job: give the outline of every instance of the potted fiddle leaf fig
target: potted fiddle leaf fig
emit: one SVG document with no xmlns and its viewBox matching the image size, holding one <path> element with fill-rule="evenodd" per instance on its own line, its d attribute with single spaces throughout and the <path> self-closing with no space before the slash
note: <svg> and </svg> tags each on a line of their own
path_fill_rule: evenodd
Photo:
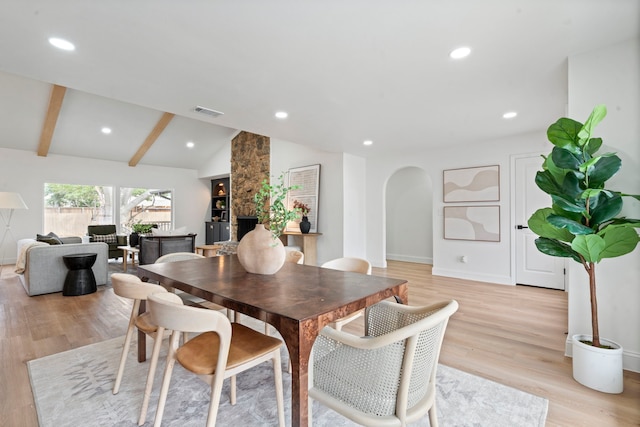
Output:
<svg viewBox="0 0 640 427">
<path fill-rule="evenodd" d="M 284 174 L 280 174 L 277 184 L 269 184 L 265 178 L 261 184 L 260 188 L 253 198 L 258 222 L 253 230 L 243 236 L 237 248 L 238 259 L 247 272 L 258 274 L 275 274 L 284 264 L 286 253 L 282 242 L 280 238 L 288 222 L 295 220 L 298 216 L 299 209 L 290 210 L 285 206 L 287 193 L 291 190 L 299 188 L 298 186 L 285 186 L 284 181 Z"/>
<path fill-rule="evenodd" d="M 543 157 L 542 171 L 537 172 L 535 182 L 540 189 L 551 196 L 552 206 L 535 211 L 528 222 L 530 229 L 539 236 L 535 242 L 537 249 L 547 255 L 570 258 L 582 265 L 588 276 L 591 314 L 591 335 L 573 335 L 573 374 L 575 379 L 582 384 L 600 391 L 612 393 L 622 393 L 622 348 L 619 344 L 601 337 L 599 332 L 596 281 L 596 264 L 604 259 L 622 256 L 631 252 L 636 248 L 639 238 L 636 228 L 640 226 L 640 220 L 619 217 L 623 204 L 623 197 L 632 197 L 640 201 L 640 196 L 627 194 L 606 187 L 607 181 L 621 170 L 622 161 L 615 153 L 597 154 L 603 143 L 601 138 L 593 136 L 596 125 L 605 118 L 607 110 L 603 104 L 595 107 L 584 124 L 569 118 L 561 118 L 548 128 L 547 137 L 554 146 L 550 154 Z M 613 355 L 611 363 L 605 362 L 605 356 Z"/>
</svg>

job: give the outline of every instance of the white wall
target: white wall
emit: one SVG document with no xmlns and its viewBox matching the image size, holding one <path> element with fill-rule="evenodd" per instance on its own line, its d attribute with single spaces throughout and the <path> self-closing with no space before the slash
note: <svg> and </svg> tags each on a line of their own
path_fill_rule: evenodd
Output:
<svg viewBox="0 0 640 427">
<path fill-rule="evenodd" d="M 228 143 L 223 145 L 220 150 L 217 151 L 214 156 L 201 167 L 198 171 L 198 176 L 202 179 L 211 179 L 223 175 L 231 175 L 231 141 Z"/>
<path fill-rule="evenodd" d="M 386 259 L 431 264 L 433 260 L 433 188 L 430 176 L 424 170 L 413 167 L 400 169 L 392 175 L 388 182 L 385 190 L 386 204 Z"/>
<path fill-rule="evenodd" d="M 46 233 L 53 230 L 43 230 L 44 183 L 60 183 L 122 187 L 165 188 L 174 190 L 174 223 L 176 227 L 186 226 L 189 232 L 197 233 L 196 244 L 205 244 L 205 231 L 203 219 L 209 215 L 210 193 L 209 185 L 197 178 L 195 170 L 138 165 L 130 168 L 126 163 L 53 155 L 39 157 L 34 152 L 0 148 L 0 191 L 15 191 L 21 194 L 29 209 L 25 211 L 16 211 L 13 217 L 11 230 L 16 239 L 27 238 L 35 238 L 37 233 Z M 7 241 L 0 250 L 5 256 L 5 263 L 16 263 L 16 246 L 14 241 Z"/>
<path fill-rule="evenodd" d="M 297 144 L 277 139 L 271 138 L 271 174 L 275 177 L 291 168 L 320 164 L 320 185 L 318 207 L 318 232 L 323 234 L 317 238 L 318 264 L 331 259 L 343 256 L 343 244 L 345 236 L 344 225 L 344 194 L 343 155 L 339 153 L 333 153 L 317 150 Z M 298 244 L 293 241 L 289 244 Z"/>
<path fill-rule="evenodd" d="M 416 167 L 425 170 L 431 179 L 433 192 L 433 274 L 482 281 L 505 284 L 514 284 L 515 280 L 511 267 L 512 252 L 510 214 L 510 155 L 547 150 L 546 128 L 539 131 L 506 139 L 436 150 L 430 149 L 423 152 L 401 153 L 369 158 L 367 165 L 367 257 L 374 265 L 380 267 L 386 266 L 385 199 L 380 197 L 390 178 L 397 170 L 407 167 Z M 500 201 L 485 204 L 500 205 L 501 215 L 500 228 L 501 242 L 479 242 L 455 240 L 444 240 L 443 235 L 443 219 L 442 170 L 487 165 L 500 165 Z M 463 255 L 467 256 L 468 263 L 461 263 L 458 258 Z"/>
<path fill-rule="evenodd" d="M 640 182 L 638 175 L 640 156 L 640 38 L 627 42 L 575 56 L 569 59 L 569 117 L 585 122 L 595 104 L 606 104 L 609 114 L 597 128 L 597 134 L 603 138 L 602 153 L 614 151 L 622 158 L 622 170 L 610 182 L 609 188 L 632 194 L 640 194 Z M 618 258 L 602 260 L 596 267 L 600 334 L 622 345 L 625 351 L 624 368 L 640 373 L 640 248 L 632 253 Z M 591 334 L 589 299 L 587 276 L 580 264 L 571 261 L 569 279 L 569 335 L 580 333 Z M 640 218 L 640 202 L 630 198 L 624 198 L 625 207 L 624 214 L 632 218 Z"/>
<path fill-rule="evenodd" d="M 344 207 L 343 212 L 343 251 L 342 256 L 366 258 L 366 204 L 364 187 L 366 189 L 366 162 L 363 158 L 347 154 L 343 154 L 343 203 Z M 337 258 L 337 256 L 331 258 Z"/>
</svg>

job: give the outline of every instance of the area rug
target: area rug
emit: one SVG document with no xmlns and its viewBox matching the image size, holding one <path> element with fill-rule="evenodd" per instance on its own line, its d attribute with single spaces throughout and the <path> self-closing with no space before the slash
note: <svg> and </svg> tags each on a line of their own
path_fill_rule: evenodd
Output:
<svg viewBox="0 0 640 427">
<path fill-rule="evenodd" d="M 123 343 L 123 338 L 117 338 L 27 362 L 40 427 L 81 426 L 136 426 L 149 363 L 137 363 L 136 345 L 131 346 L 120 391 L 116 396 L 111 393 Z M 548 400 L 440 364 L 438 371 L 437 410 L 440 426 L 474 426 L 509 427 L 544 426 L 548 405 Z M 265 363 L 237 376 L 237 402 L 234 407 L 229 404 L 229 380 L 225 380 L 217 421 L 219 426 L 277 426 L 276 405 L 271 364 Z M 176 364 L 173 375 L 162 426 L 201 426 L 205 424 L 209 398 L 209 386 Z M 330 427 L 356 425 L 319 403 L 313 402 L 314 425 Z M 153 424 L 164 364 L 163 356 L 159 363 L 145 426 Z M 283 348 L 283 378 L 285 394 L 285 414 L 288 426 L 290 421 L 291 375 L 285 371 L 288 363 L 287 352 Z M 429 426 L 428 416 L 411 425 L 418 426 Z M 148 340 L 148 356 L 151 352 L 152 340 Z"/>
</svg>

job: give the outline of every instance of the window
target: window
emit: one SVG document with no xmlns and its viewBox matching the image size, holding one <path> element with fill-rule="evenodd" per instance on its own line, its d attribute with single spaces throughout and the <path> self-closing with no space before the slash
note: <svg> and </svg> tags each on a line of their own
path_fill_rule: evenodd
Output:
<svg viewBox="0 0 640 427">
<path fill-rule="evenodd" d="M 114 224 L 113 199 L 113 188 L 104 186 L 45 183 L 44 188 L 44 233 L 52 231 L 61 236 L 81 236 L 87 234 L 87 225 Z"/>
<path fill-rule="evenodd" d="M 156 224 L 159 229 L 164 230 L 170 230 L 172 227 L 172 190 L 133 188 L 120 188 L 120 232 L 129 234 L 131 231 L 131 226 L 137 223 L 152 224 Z"/>
</svg>

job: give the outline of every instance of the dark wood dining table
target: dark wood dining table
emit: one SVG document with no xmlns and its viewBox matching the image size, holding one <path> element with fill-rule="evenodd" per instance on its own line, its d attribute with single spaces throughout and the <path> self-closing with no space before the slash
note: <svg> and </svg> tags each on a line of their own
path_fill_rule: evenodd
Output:
<svg viewBox="0 0 640 427">
<path fill-rule="evenodd" d="M 320 330 L 330 322 L 391 297 L 397 297 L 404 303 L 408 303 L 408 286 L 406 280 L 388 278 L 334 270 L 312 266 L 287 263 L 275 275 L 261 275 L 246 272 L 235 255 L 138 266 L 138 277 L 159 281 L 165 286 L 175 288 L 270 324 L 278 330 L 288 348 L 292 367 L 292 426 L 308 426 L 308 363 L 312 346 Z M 139 334 L 139 360 L 145 360 L 145 336 Z"/>
</svg>

